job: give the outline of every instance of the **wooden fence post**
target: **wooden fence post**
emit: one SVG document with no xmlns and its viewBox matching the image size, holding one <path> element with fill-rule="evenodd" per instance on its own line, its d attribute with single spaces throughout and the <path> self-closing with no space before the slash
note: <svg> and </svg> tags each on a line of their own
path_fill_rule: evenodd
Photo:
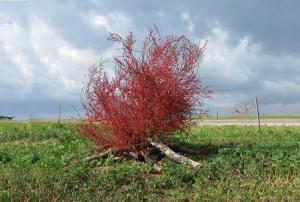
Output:
<svg viewBox="0 0 300 202">
<path fill-rule="evenodd" d="M 259 106 L 257 96 L 255 99 L 256 108 L 257 116 L 258 129 L 259 133 L 261 131 L 260 120 Z"/>
<path fill-rule="evenodd" d="M 59 110 L 58 123 L 61 124 L 61 105 L 59 105 Z"/>
</svg>

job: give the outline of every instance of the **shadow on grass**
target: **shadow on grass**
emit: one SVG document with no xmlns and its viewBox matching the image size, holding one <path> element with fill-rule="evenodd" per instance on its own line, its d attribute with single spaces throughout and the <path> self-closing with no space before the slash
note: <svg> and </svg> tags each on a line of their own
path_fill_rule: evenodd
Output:
<svg viewBox="0 0 300 202">
<path fill-rule="evenodd" d="M 208 143 L 204 144 L 183 142 L 177 139 L 171 147 L 174 151 L 184 154 L 186 154 L 192 158 L 196 160 L 200 160 L 217 157 L 218 155 L 227 156 L 238 156 L 245 155 L 251 158 L 257 158 L 259 155 L 270 160 L 289 159 L 295 159 L 300 158 L 299 154 L 300 142 L 296 142 L 287 144 L 277 143 L 276 144 L 242 143 L 231 142 L 222 144 L 216 144 Z"/>
</svg>

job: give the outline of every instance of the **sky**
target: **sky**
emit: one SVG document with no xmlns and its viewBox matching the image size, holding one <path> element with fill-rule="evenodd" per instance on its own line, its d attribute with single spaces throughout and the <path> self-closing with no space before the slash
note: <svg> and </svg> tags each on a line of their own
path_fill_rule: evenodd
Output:
<svg viewBox="0 0 300 202">
<path fill-rule="evenodd" d="M 100 62 L 100 57 L 112 61 L 114 55 L 120 54 L 118 47 L 106 40 L 109 32 L 115 32 L 125 37 L 129 32 L 133 32 L 137 40 L 137 50 L 147 33 L 147 26 L 156 25 L 162 36 L 175 35 L 184 35 L 194 43 L 203 43 L 207 41 L 206 49 L 199 65 L 199 77 L 204 78 L 203 83 L 218 91 L 211 100 L 206 100 L 206 105 L 202 108 L 209 110 L 210 114 L 231 115 L 236 104 L 249 104 L 254 115 L 254 98 L 258 97 L 262 114 L 300 114 L 300 11 L 300 0 L 253 0 L 249 1 L 231 0 L 172 0 L 108 0 L 41 0 L 37 1 L 23 0 L 0 0 L 0 115 L 15 116 L 20 119 L 29 118 L 50 118 L 57 117 L 60 105 L 63 117 L 77 117 L 74 107 L 82 114 L 80 97 L 84 79 L 89 67 Z M 113 75 L 114 70 L 113 63 L 108 62 L 104 69 Z"/>
</svg>

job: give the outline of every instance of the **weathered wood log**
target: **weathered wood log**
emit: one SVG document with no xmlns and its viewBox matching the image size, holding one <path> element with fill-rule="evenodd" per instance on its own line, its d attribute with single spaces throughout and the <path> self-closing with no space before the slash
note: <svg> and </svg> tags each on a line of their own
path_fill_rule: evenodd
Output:
<svg viewBox="0 0 300 202">
<path fill-rule="evenodd" d="M 99 159 L 109 155 L 111 152 L 111 150 L 109 149 L 105 151 L 95 155 L 87 157 L 83 160 L 87 161 L 90 161 Z"/>
<path fill-rule="evenodd" d="M 175 162 L 187 164 L 192 166 L 193 167 L 199 167 L 203 165 L 199 163 L 182 155 L 176 153 L 166 145 L 161 143 L 155 142 L 150 138 L 149 138 L 147 139 L 150 144 L 158 149 L 164 154 L 169 157 L 169 158 Z"/>
</svg>

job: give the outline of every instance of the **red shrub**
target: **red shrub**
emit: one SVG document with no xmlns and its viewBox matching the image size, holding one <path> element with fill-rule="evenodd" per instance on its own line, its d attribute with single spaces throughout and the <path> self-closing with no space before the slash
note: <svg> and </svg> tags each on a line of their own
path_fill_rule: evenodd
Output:
<svg viewBox="0 0 300 202">
<path fill-rule="evenodd" d="M 100 145 L 110 146 L 116 151 L 120 151 L 129 150 L 134 151 L 143 149 L 147 144 L 146 138 L 151 137 L 151 138 L 164 137 L 169 135 L 175 131 L 190 126 L 192 122 L 191 116 L 194 111 L 194 106 L 203 104 L 203 98 L 207 98 L 212 91 L 201 86 L 201 82 L 197 75 L 197 68 L 199 59 L 205 48 L 192 43 L 184 36 L 170 36 L 165 38 L 161 38 L 156 28 L 149 28 L 149 34 L 145 39 L 141 51 L 135 51 L 133 47 L 135 40 L 132 32 L 124 39 L 117 34 L 110 34 L 109 40 L 120 44 L 123 52 L 122 56 L 114 57 L 116 72 L 115 79 L 109 79 L 103 69 L 103 62 L 98 66 L 94 65 L 90 67 L 88 78 L 83 90 L 85 97 L 83 104 L 89 123 L 84 126 L 84 134 L 95 141 Z"/>
</svg>

